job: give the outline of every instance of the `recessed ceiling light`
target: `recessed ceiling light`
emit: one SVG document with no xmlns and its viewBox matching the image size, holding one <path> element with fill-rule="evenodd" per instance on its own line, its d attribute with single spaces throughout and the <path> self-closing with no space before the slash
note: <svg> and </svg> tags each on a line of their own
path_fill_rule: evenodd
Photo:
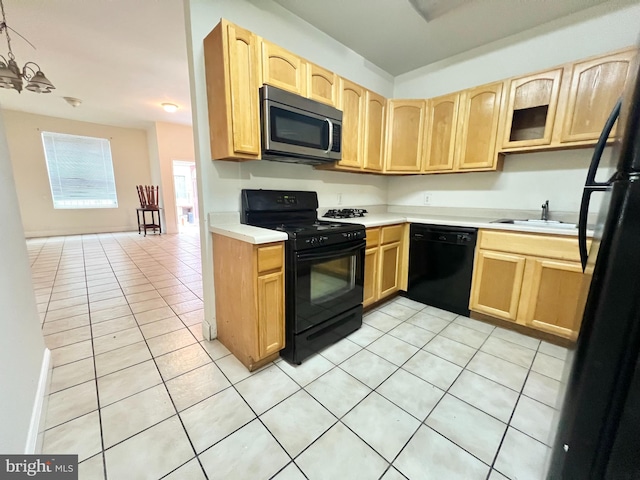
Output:
<svg viewBox="0 0 640 480">
<path fill-rule="evenodd" d="M 177 111 L 178 107 L 177 105 L 169 103 L 162 103 L 161 105 L 166 112 L 173 113 Z"/>
</svg>

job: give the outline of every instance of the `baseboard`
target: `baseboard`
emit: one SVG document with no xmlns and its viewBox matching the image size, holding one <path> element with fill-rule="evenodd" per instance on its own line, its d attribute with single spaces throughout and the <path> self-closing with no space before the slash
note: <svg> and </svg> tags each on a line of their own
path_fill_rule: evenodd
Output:
<svg viewBox="0 0 640 480">
<path fill-rule="evenodd" d="M 137 232 L 137 225 L 127 225 L 129 226 L 111 227 L 79 227 L 38 231 L 25 231 L 24 234 L 26 238 L 33 238 L 55 236 L 64 236 L 88 234 L 113 233 L 124 232 Z"/>
<path fill-rule="evenodd" d="M 44 418 L 45 402 L 48 393 L 52 370 L 51 351 L 45 347 L 41 368 L 33 409 L 25 449 L 25 454 L 34 454 L 40 452 L 42 446 L 39 440 L 39 433 L 43 431 Z"/>
</svg>

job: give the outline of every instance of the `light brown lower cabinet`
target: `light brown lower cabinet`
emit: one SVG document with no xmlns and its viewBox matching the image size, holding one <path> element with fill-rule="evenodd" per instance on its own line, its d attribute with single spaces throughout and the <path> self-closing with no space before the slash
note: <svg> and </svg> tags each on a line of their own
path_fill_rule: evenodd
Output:
<svg viewBox="0 0 640 480">
<path fill-rule="evenodd" d="M 379 253 L 379 248 L 376 246 L 371 248 L 367 248 L 365 252 L 364 288 L 363 299 L 363 305 L 366 306 L 376 302 L 379 294 L 377 290 L 378 263 Z"/>
<path fill-rule="evenodd" d="M 283 242 L 260 245 L 255 245 L 221 235 L 213 234 L 214 279 L 216 290 L 216 311 L 217 339 L 226 347 L 251 371 L 275 359 L 285 344 L 284 329 L 285 325 L 284 304 L 284 246 Z"/>
<path fill-rule="evenodd" d="M 402 277 L 406 271 L 406 264 L 408 260 L 406 244 L 406 224 L 400 224 L 367 229 L 367 245 L 365 253 L 365 261 L 363 306 L 366 307 L 393 294 L 407 286 L 403 286 Z"/>
<path fill-rule="evenodd" d="M 480 230 L 476 250 L 470 302 L 470 310 L 526 326 L 572 340 L 576 339 L 580 329 L 579 298 L 584 282 L 590 280 L 582 272 L 578 256 L 577 237 L 516 233 L 484 230 Z"/>
</svg>

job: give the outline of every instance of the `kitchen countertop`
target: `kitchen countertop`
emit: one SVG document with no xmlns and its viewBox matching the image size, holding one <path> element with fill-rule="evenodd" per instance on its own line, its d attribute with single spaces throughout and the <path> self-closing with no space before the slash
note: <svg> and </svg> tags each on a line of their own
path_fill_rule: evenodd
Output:
<svg viewBox="0 0 640 480">
<path fill-rule="evenodd" d="M 368 228 L 408 222 L 413 223 L 465 227 L 534 233 L 539 233 L 555 235 L 577 236 L 578 228 L 557 228 L 535 225 L 490 223 L 496 219 L 490 218 L 463 216 L 451 216 L 392 213 L 381 213 L 379 214 L 370 214 L 364 217 L 339 219 L 320 217 L 321 220 L 360 224 Z M 231 223 L 212 226 L 209 227 L 210 232 L 226 236 L 252 244 L 261 244 L 284 241 L 289 237 L 283 232 L 237 223 Z M 592 236 L 594 231 L 588 230 L 587 235 Z"/>
<path fill-rule="evenodd" d="M 540 233 L 556 235 L 578 236 L 578 228 L 558 228 L 536 225 L 509 224 L 497 223 L 490 223 L 497 219 L 493 218 L 445 216 L 431 215 L 392 213 L 386 213 L 382 214 L 371 214 L 364 217 L 355 218 L 337 219 L 321 217 L 322 220 L 329 220 L 342 222 L 362 224 L 367 228 L 396 224 L 404 222 L 450 226 L 466 227 L 535 233 Z M 587 235 L 592 237 L 593 231 L 587 230 Z"/>
<path fill-rule="evenodd" d="M 222 235 L 229 237 L 245 242 L 253 244 L 263 244 L 288 240 L 288 235 L 284 232 L 237 223 L 238 224 L 227 224 L 212 226 L 209 227 L 209 232 Z"/>
</svg>

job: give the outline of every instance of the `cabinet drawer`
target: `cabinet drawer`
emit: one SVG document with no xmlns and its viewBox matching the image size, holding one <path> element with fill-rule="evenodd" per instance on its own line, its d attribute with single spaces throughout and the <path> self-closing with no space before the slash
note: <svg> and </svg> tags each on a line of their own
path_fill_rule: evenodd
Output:
<svg viewBox="0 0 640 480">
<path fill-rule="evenodd" d="M 521 254 L 556 259 L 572 261 L 579 261 L 578 241 L 577 237 L 573 237 L 538 234 L 517 233 L 485 230 L 480 230 L 479 248 L 481 249 Z"/>
<path fill-rule="evenodd" d="M 264 246 L 258 248 L 257 257 L 257 263 L 258 273 L 262 273 L 283 268 L 283 244 L 276 244 L 274 245 Z"/>
<path fill-rule="evenodd" d="M 380 242 L 380 230 L 382 230 L 378 227 L 376 228 L 372 228 L 366 229 L 366 247 L 368 248 L 378 246 Z"/>
<path fill-rule="evenodd" d="M 392 226 L 382 227 L 381 238 L 381 244 L 383 245 L 388 244 L 393 242 L 397 242 L 401 241 L 403 232 L 403 225 L 394 225 Z"/>
</svg>

